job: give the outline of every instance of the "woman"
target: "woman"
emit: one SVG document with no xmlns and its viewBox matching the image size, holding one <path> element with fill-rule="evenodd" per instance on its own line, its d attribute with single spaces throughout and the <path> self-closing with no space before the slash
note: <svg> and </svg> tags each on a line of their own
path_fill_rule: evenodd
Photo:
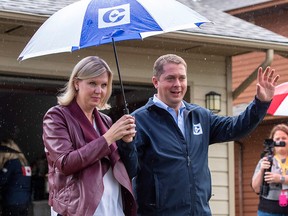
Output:
<svg viewBox="0 0 288 216">
<path fill-rule="evenodd" d="M 0 187 L 2 200 L 1 202 L 3 211 L 1 215 L 6 216 L 27 216 L 29 211 L 29 206 L 31 202 L 31 169 L 24 155 L 21 151 L 17 144 L 11 139 L 5 139 L 0 140 L 1 145 L 0 146 Z"/>
<path fill-rule="evenodd" d="M 110 118 L 97 110 L 109 107 L 107 103 L 112 91 L 112 81 L 113 77 L 110 68 L 104 60 L 95 56 L 91 56 L 83 59 L 75 66 L 70 77 L 69 81 L 64 89 L 62 94 L 58 96 L 58 101 L 59 105 L 51 108 L 44 117 L 43 128 L 43 137 L 49 169 L 48 179 L 49 185 L 49 203 L 52 208 L 52 214 L 67 216 L 73 215 L 78 216 L 98 216 L 111 215 L 115 216 L 132 215 L 136 215 L 136 203 L 132 194 L 132 189 L 131 182 L 124 166 L 120 159 L 115 141 L 120 139 L 131 141 L 136 134 L 134 119 L 131 115 L 123 115 L 113 126 Z"/>
<path fill-rule="evenodd" d="M 273 139 L 272 148 L 274 145 L 274 154 L 272 160 L 272 168 L 267 156 L 264 156 L 259 162 L 255 170 L 252 180 L 252 187 L 257 194 L 260 194 L 259 199 L 258 212 L 258 216 L 281 216 L 288 215 L 287 197 L 288 187 L 288 126 L 284 124 L 279 124 L 272 129 L 270 134 L 270 138 Z M 261 186 L 265 185 L 269 186 L 268 194 L 265 194 L 267 190 L 265 190 L 265 193 L 261 192 Z M 280 146 L 280 141 L 284 142 L 286 146 Z M 266 171 L 271 167 L 271 172 Z"/>
</svg>

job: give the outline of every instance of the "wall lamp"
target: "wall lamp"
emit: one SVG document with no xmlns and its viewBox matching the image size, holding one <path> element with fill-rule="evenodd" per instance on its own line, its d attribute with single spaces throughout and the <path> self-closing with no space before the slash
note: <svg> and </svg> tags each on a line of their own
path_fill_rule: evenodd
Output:
<svg viewBox="0 0 288 216">
<path fill-rule="evenodd" d="M 221 94 L 219 94 L 213 91 L 211 91 L 205 95 L 205 100 L 206 108 L 210 110 L 214 113 L 219 113 L 221 110 Z"/>
</svg>

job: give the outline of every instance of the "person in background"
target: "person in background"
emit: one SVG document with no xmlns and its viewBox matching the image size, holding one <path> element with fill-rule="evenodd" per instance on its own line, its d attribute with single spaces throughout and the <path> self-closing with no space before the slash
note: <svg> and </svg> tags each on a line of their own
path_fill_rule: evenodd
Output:
<svg viewBox="0 0 288 216">
<path fill-rule="evenodd" d="M 273 155 L 265 155 L 261 158 L 256 167 L 252 180 L 252 187 L 257 194 L 259 194 L 258 216 L 283 216 L 288 215 L 288 207 L 287 203 L 288 197 L 288 126 L 285 124 L 278 124 L 272 128 L 270 134 L 270 138 L 273 139 L 274 143 L 270 144 L 271 149 L 275 151 L 270 153 Z M 269 189 L 265 193 L 261 193 L 261 189 L 264 183 L 263 180 L 268 184 Z M 284 142 L 285 146 L 280 145 L 280 141 Z M 268 170 L 271 168 L 270 172 Z"/>
<path fill-rule="evenodd" d="M 32 192 L 33 196 L 32 196 L 34 201 L 42 200 L 47 199 L 46 190 L 46 176 L 48 172 L 48 168 L 46 156 L 45 154 L 44 154 L 39 157 L 31 164 L 32 172 Z"/>
<path fill-rule="evenodd" d="M 143 216 L 150 215 L 156 216 L 161 215 L 169 216 L 182 215 L 189 216 L 211 215 L 209 204 L 211 196 L 211 176 L 208 166 L 208 148 L 210 144 L 231 141 L 245 136 L 255 129 L 264 117 L 274 94 L 275 86 L 279 76 L 274 76 L 274 70 L 269 67 L 264 70 L 259 67 L 256 97 L 241 115 L 232 117 L 215 115 L 209 110 L 194 104 L 190 104 L 183 100 L 185 94 L 187 90 L 187 65 L 182 57 L 172 54 L 168 54 L 159 57 L 154 64 L 152 82 L 157 91 L 154 97 L 150 98 L 147 104 L 132 113 L 135 118 L 137 131 L 135 139 L 130 143 L 123 141 L 118 146 L 121 157 L 131 178 L 136 176 L 136 194 L 138 206 L 138 214 Z"/>
<path fill-rule="evenodd" d="M 29 207 L 31 203 L 31 169 L 25 156 L 21 151 L 18 145 L 12 139 L 8 138 L 0 138 L 0 188 L 2 200 L 2 216 L 27 216 L 29 212 Z"/>
<path fill-rule="evenodd" d="M 76 216 L 102 216 L 107 215 L 112 216 L 136 215 L 136 203 L 133 194 L 131 181 L 118 153 L 116 141 L 122 139 L 127 142 L 131 141 L 135 135 L 135 121 L 133 117 L 129 115 L 124 115 L 118 120 L 113 125 L 110 117 L 98 111 L 109 107 L 107 103 L 112 91 L 112 83 L 113 75 L 107 63 L 102 59 L 96 56 L 88 56 L 77 63 L 72 72 L 69 81 L 58 98 L 59 105 L 50 108 L 44 117 L 43 124 L 43 138 L 48 164 L 49 200 L 49 204 L 52 208 L 51 215 Z"/>
</svg>

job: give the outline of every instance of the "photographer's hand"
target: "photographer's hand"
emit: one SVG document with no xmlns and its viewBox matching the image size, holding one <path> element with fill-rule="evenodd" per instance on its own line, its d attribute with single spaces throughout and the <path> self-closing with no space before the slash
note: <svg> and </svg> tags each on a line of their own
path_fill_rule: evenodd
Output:
<svg viewBox="0 0 288 216">
<path fill-rule="evenodd" d="M 261 163 L 261 169 L 262 173 L 266 170 L 268 170 L 269 169 L 271 165 L 270 162 L 269 162 L 267 157 L 263 157 L 263 159 Z"/>
<path fill-rule="evenodd" d="M 274 183 L 281 183 L 281 175 L 277 173 L 267 172 L 265 172 L 265 176 L 264 177 L 265 181 L 269 184 Z"/>
<path fill-rule="evenodd" d="M 270 168 L 270 162 L 269 162 L 267 157 L 263 157 L 260 163 L 260 168 L 258 172 L 259 173 L 256 173 L 252 180 L 252 185 L 251 185 L 253 189 L 256 193 L 260 193 L 261 187 L 262 183 L 263 185 L 263 180 L 266 181 L 263 179 L 264 173 L 265 171 Z"/>
</svg>

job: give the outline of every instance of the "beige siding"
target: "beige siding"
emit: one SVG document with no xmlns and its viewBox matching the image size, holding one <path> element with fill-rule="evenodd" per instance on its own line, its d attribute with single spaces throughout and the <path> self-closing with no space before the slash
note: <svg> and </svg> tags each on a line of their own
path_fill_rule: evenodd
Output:
<svg viewBox="0 0 288 216">
<path fill-rule="evenodd" d="M 209 152 L 209 167 L 211 172 L 212 182 L 212 197 L 210 202 L 211 208 L 213 215 L 231 215 L 229 212 L 229 200 L 231 200 L 229 196 L 229 188 L 228 157 L 228 144 L 215 144 L 211 146 Z"/>
<path fill-rule="evenodd" d="M 213 157 L 222 158 L 226 158 L 227 156 L 228 147 L 227 144 L 212 144 L 214 145 L 210 145 L 209 150 L 209 155 L 211 158 L 213 154 Z"/>
<path fill-rule="evenodd" d="M 215 184 L 215 186 L 219 186 L 226 187 L 228 186 L 228 172 L 222 172 L 216 171 L 218 172 L 211 172 L 212 180 L 213 187 Z"/>
<path fill-rule="evenodd" d="M 227 187 L 219 186 L 213 186 L 212 192 L 212 196 L 211 201 L 217 200 L 220 201 L 226 201 L 227 203 L 228 195 L 229 193 L 227 192 L 229 192 Z"/>
<path fill-rule="evenodd" d="M 216 216 L 224 216 L 229 215 L 229 207 L 227 202 L 225 201 L 213 201 L 215 202 L 211 202 L 210 205 L 212 211 L 212 215 L 214 216 L 218 215 Z"/>
</svg>

